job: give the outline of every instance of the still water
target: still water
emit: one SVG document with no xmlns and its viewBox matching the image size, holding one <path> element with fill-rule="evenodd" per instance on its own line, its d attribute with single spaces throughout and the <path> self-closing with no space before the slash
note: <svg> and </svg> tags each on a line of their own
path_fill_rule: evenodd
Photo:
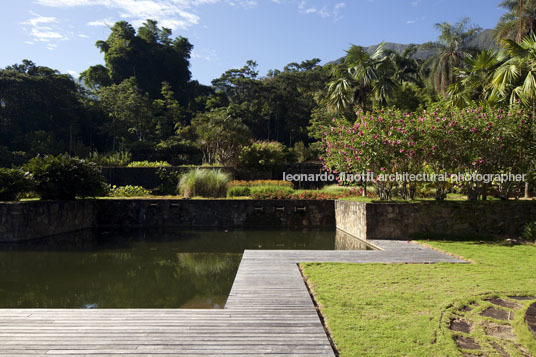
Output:
<svg viewBox="0 0 536 357">
<path fill-rule="evenodd" d="M 244 249 L 360 249 L 341 241 L 341 236 L 334 231 L 210 230 L 173 230 L 95 231 L 87 230 L 21 244 L 0 244 L 0 308 L 223 308 L 239 265 Z"/>
</svg>

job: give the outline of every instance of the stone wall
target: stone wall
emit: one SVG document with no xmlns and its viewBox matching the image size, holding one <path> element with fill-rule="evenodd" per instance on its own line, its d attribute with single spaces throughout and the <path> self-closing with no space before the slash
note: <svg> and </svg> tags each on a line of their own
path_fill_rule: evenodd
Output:
<svg viewBox="0 0 536 357">
<path fill-rule="evenodd" d="M 337 227 L 362 239 L 408 239 L 412 235 L 418 233 L 451 234 L 487 234 L 507 236 L 519 235 L 527 222 L 536 221 L 536 202 L 529 201 L 457 202 L 448 201 L 444 202 L 402 203 L 368 203 L 341 201 L 335 203 Z"/>
<path fill-rule="evenodd" d="M 252 227 L 296 228 L 311 227 L 335 228 L 334 201 L 286 200 L 194 200 L 168 199 L 164 200 L 138 199 L 101 199 L 99 200 L 53 201 L 40 201 L 0 203 L 0 242 L 26 240 L 95 227 L 175 227 L 179 228 L 202 227 Z"/>
<path fill-rule="evenodd" d="M 120 226 L 141 227 L 272 227 L 290 228 L 313 227 L 335 227 L 334 201 L 295 200 L 185 200 L 115 199 L 113 200 L 98 200 L 96 225 L 100 227 Z"/>
<path fill-rule="evenodd" d="M 94 202 L 90 200 L 80 200 L 76 201 L 38 201 L 7 203 L 0 203 L 0 241 L 15 241 L 32 239 L 89 228 L 93 227 L 96 215 Z"/>
</svg>

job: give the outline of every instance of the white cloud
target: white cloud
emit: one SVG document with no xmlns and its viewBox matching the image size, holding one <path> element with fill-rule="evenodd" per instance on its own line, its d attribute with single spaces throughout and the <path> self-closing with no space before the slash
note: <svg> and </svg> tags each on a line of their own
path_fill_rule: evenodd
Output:
<svg viewBox="0 0 536 357">
<path fill-rule="evenodd" d="M 78 37 L 81 38 L 89 38 L 89 36 L 84 34 L 78 34 Z"/>
<path fill-rule="evenodd" d="M 58 46 L 56 42 L 66 40 L 69 38 L 68 34 L 63 31 L 58 24 L 59 22 L 57 18 L 53 17 L 45 17 L 33 12 L 29 12 L 33 17 L 21 23 L 23 28 L 32 39 L 24 42 L 31 45 L 39 43 L 44 43 L 49 50 L 54 50 Z"/>
<path fill-rule="evenodd" d="M 322 18 L 332 18 L 336 21 L 340 20 L 343 16 L 339 14 L 346 6 L 346 2 L 338 2 L 332 6 L 328 6 L 318 7 L 317 5 L 325 4 L 325 2 L 316 0 L 317 1 L 307 0 L 300 0 L 298 3 L 298 11 L 303 14 L 310 15 L 312 14 L 320 16 Z M 271 0 L 277 3 L 281 2 L 278 0 Z"/>
<path fill-rule="evenodd" d="M 185 29 L 199 23 L 200 19 L 195 12 L 195 8 L 202 5 L 219 3 L 223 2 L 231 6 L 239 6 L 245 8 L 250 8 L 258 6 L 258 0 L 36 0 L 37 4 L 45 6 L 61 8 L 86 7 L 90 6 L 114 9 L 118 12 L 117 17 L 123 18 L 128 20 L 134 24 L 141 24 L 147 19 L 154 19 L 164 26 L 174 29 Z M 91 21 L 87 24 L 91 26 L 103 26 L 108 25 L 107 19 Z"/>
<path fill-rule="evenodd" d="M 90 26 L 97 27 L 110 27 L 114 24 L 115 20 L 111 18 L 105 18 L 107 19 L 102 19 L 93 21 L 86 23 Z"/>
<path fill-rule="evenodd" d="M 408 24 L 413 24 L 417 21 L 415 20 L 409 20 L 405 23 Z"/>
<path fill-rule="evenodd" d="M 78 79 L 80 76 L 81 75 L 77 72 L 73 70 L 68 70 L 67 73 L 71 75 L 73 78 Z"/>
<path fill-rule="evenodd" d="M 202 59 L 208 62 L 211 62 L 216 60 L 219 58 L 216 51 L 212 49 L 196 49 L 195 46 L 192 52 L 192 58 L 198 59 Z"/>
</svg>

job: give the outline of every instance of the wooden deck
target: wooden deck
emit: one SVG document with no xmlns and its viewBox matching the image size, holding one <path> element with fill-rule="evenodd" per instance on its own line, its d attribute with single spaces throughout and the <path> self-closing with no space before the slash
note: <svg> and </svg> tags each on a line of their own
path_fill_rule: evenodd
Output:
<svg viewBox="0 0 536 357">
<path fill-rule="evenodd" d="M 383 241 L 374 243 L 385 249 L 381 251 L 290 251 L 246 250 L 243 257 L 225 308 L 221 310 L 150 309 L 117 309 L 85 310 L 63 309 L 0 309 L 0 355 L 19 356 L 57 355 L 96 356 L 136 355 L 151 356 L 253 356 L 335 356 L 297 266 L 298 262 L 410 263 L 464 262 L 446 255 L 411 243 Z"/>
</svg>

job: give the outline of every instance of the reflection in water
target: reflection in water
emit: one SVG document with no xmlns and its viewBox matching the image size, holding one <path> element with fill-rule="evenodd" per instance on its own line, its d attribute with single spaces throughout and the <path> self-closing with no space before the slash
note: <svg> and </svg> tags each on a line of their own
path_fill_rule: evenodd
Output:
<svg viewBox="0 0 536 357">
<path fill-rule="evenodd" d="M 355 237 L 337 228 L 335 239 L 335 250 L 375 250 L 362 240 Z"/>
<path fill-rule="evenodd" d="M 0 244 L 0 308 L 223 308 L 233 282 L 244 249 L 335 249 L 335 245 L 343 247 L 333 231 L 295 231 L 247 230 L 233 231 L 201 230 L 136 230 L 115 232 L 109 231 L 83 231 L 20 244 Z M 357 249 L 353 247 L 337 249 Z"/>
</svg>

